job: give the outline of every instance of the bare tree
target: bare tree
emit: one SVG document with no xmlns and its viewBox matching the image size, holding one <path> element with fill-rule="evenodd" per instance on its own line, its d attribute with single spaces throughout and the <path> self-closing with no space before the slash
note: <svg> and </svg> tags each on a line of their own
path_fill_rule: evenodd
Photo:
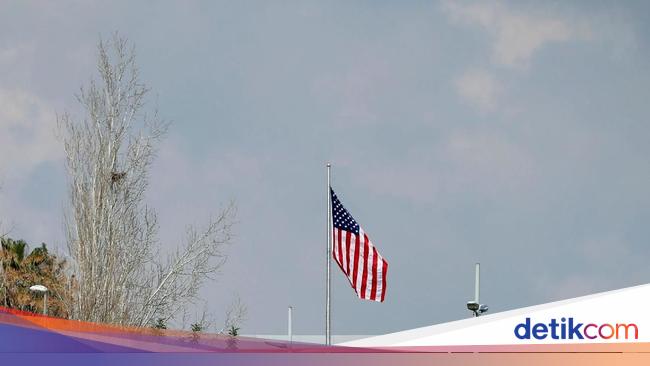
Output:
<svg viewBox="0 0 650 366">
<path fill-rule="evenodd" d="M 168 125 L 159 118 L 157 112 L 150 115 L 144 112 L 148 90 L 140 80 L 133 47 L 116 34 L 109 42 L 100 41 L 98 47 L 98 81 L 91 81 L 87 88 L 82 88 L 77 98 L 85 110 L 84 119 L 75 119 L 67 112 L 57 118 L 65 148 L 69 181 L 69 207 L 65 220 L 68 248 L 73 259 L 75 296 L 72 306 L 72 317 L 81 320 L 140 326 L 149 325 L 159 319 L 167 321 L 198 298 L 198 289 L 205 280 L 219 271 L 225 260 L 224 246 L 230 242 L 235 211 L 235 206 L 231 202 L 202 229 L 189 228 L 186 243 L 180 246 L 164 261 L 157 260 L 160 253 L 156 212 L 145 204 L 144 197 L 149 181 L 149 171 L 156 152 L 156 146 L 166 132 Z"/>
<path fill-rule="evenodd" d="M 198 315 L 195 317 L 195 321 L 190 325 L 190 330 L 195 333 L 203 332 L 207 330 L 211 327 L 214 322 L 212 315 L 207 308 L 207 304 L 204 304 L 204 306 L 200 316 Z"/>
<path fill-rule="evenodd" d="M 237 335 L 243 324 L 247 320 L 248 310 L 245 304 L 239 296 L 237 296 L 234 301 L 230 304 L 226 314 L 224 322 L 223 327 L 218 333 L 222 334 Z"/>
</svg>

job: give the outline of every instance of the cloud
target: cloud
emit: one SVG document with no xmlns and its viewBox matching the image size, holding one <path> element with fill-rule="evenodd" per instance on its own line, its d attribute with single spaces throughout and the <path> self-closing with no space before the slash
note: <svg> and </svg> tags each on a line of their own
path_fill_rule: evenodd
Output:
<svg viewBox="0 0 650 366">
<path fill-rule="evenodd" d="M 484 2 L 466 5 L 457 2 L 447 1 L 443 6 L 453 23 L 464 25 L 482 27 L 492 38 L 492 61 L 499 65 L 510 67 L 527 67 L 534 53 L 548 43 L 559 42 L 588 38 L 590 34 L 589 26 L 585 22 L 571 21 L 540 13 L 526 13 L 510 9 L 498 2 Z"/>
<path fill-rule="evenodd" d="M 362 174 L 356 175 L 358 185 L 368 187 L 376 194 L 400 197 L 417 204 L 429 205 L 435 201 L 438 205 L 442 201 L 464 199 L 472 200 L 478 197 L 512 197 L 523 196 L 538 184 L 539 174 L 537 170 L 537 163 L 526 147 L 513 141 L 504 135 L 489 131 L 458 130 L 450 132 L 440 142 L 432 147 L 411 149 L 404 159 L 365 167 Z"/>
<path fill-rule="evenodd" d="M 0 176 L 7 180 L 22 180 L 36 167 L 43 163 L 59 160 L 63 157 L 62 148 L 55 135 L 56 117 L 54 109 L 50 104 L 33 94 L 19 90 L 10 90 L 0 89 Z"/>
<path fill-rule="evenodd" d="M 443 147 L 443 155 L 447 163 L 455 168 L 459 180 L 467 186 L 478 183 L 496 190 L 504 190 L 511 193 L 517 187 L 522 185 L 527 188 L 535 181 L 535 164 L 534 160 L 522 144 L 512 140 L 503 134 L 487 131 L 477 131 L 468 130 L 451 133 Z"/>
<path fill-rule="evenodd" d="M 58 227 L 60 223 L 55 213 L 60 207 L 56 199 L 48 199 L 61 193 L 61 185 L 42 177 L 43 171 L 48 174 L 61 173 L 54 166 L 62 167 L 63 149 L 55 134 L 56 118 L 53 107 L 46 101 L 26 91 L 0 88 L 0 186 L 0 212 L 5 217 L 0 217 L 0 221 L 4 221 L 5 229 L 16 229 L 16 232 L 10 232 L 35 243 L 46 241 L 50 244 L 60 239 Z M 26 192 L 35 187 L 36 191 Z"/>
<path fill-rule="evenodd" d="M 333 122 L 342 126 L 347 126 L 351 123 L 366 125 L 374 123 L 379 119 L 378 110 L 381 105 L 380 96 L 388 90 L 395 87 L 395 81 L 391 76 L 390 68 L 384 60 L 371 57 L 364 57 L 359 62 L 346 70 L 333 73 L 329 73 L 316 77 L 312 86 L 312 93 L 317 100 L 324 105 L 333 107 Z"/>
<path fill-rule="evenodd" d="M 262 189 L 258 185 L 263 175 L 262 158 L 240 151 L 222 151 L 213 150 L 199 157 L 191 157 L 173 135 L 167 140 L 162 142 L 151 172 L 150 187 L 147 200 L 158 210 L 161 227 L 161 238 L 183 239 L 178 235 L 183 233 L 183 228 L 190 224 L 202 225 L 210 216 L 218 214 L 219 209 L 231 199 L 237 198 L 238 206 L 240 201 L 257 199 Z M 233 195 L 240 189 L 247 189 L 250 194 L 244 199 Z"/>
<path fill-rule="evenodd" d="M 22 43 L 0 47 L 0 68 L 6 71 L 0 77 L 0 81 L 6 90 L 8 85 L 19 85 L 21 80 L 22 81 L 30 79 L 30 68 L 33 67 L 33 62 L 38 59 L 36 56 L 36 49 L 33 42 L 26 42 Z M 11 43 L 6 41 L 4 42 Z"/>
<path fill-rule="evenodd" d="M 475 107 L 482 111 L 491 111 L 496 108 L 499 96 L 503 89 L 499 81 L 489 73 L 483 70 L 468 70 L 460 77 L 453 82 L 457 93 Z"/>
</svg>

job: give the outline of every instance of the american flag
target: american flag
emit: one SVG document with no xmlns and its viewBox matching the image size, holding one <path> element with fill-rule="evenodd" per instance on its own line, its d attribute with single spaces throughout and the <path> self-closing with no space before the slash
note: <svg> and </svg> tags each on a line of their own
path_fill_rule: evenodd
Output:
<svg viewBox="0 0 650 366">
<path fill-rule="evenodd" d="M 371 242 L 367 235 L 341 203 L 333 190 L 330 188 L 332 205 L 333 235 L 333 257 L 346 276 L 359 298 L 383 302 L 386 291 L 386 279 L 388 264 Z"/>
</svg>

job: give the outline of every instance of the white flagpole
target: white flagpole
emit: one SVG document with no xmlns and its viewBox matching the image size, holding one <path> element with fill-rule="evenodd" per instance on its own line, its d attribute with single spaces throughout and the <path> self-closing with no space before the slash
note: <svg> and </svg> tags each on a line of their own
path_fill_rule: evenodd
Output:
<svg viewBox="0 0 650 366">
<path fill-rule="evenodd" d="M 331 163 L 326 163 L 327 171 L 327 252 L 326 288 L 326 326 L 325 330 L 326 340 L 326 345 L 331 345 L 331 318 L 330 314 L 331 310 L 330 301 L 331 284 L 330 277 L 332 238 L 332 218 L 331 195 L 330 191 L 331 187 L 330 182 L 330 173 Z"/>
</svg>

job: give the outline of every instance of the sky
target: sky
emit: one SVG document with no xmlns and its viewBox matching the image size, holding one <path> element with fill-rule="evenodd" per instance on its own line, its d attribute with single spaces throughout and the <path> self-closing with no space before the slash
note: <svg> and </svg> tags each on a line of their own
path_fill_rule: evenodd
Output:
<svg viewBox="0 0 650 366">
<path fill-rule="evenodd" d="M 62 256 L 67 254 L 62 220 L 66 204 L 66 178 L 61 141 L 56 136 L 56 114 L 84 115 L 74 95 L 96 75 L 96 44 L 116 31 L 134 43 L 142 79 L 151 90 L 149 107 L 172 123 L 153 167 L 147 201 L 159 214 L 161 246 L 168 249 L 182 243 L 187 225 L 201 225 L 225 203 L 234 199 L 238 207 L 236 232 L 223 273 L 200 290 L 217 324 L 229 303 L 238 295 L 249 308 L 243 334 L 286 333 L 286 307 L 294 306 L 294 334 L 321 334 L 324 330 L 326 219 L 326 161 L 332 162 L 332 184 L 339 197 L 390 264 L 385 303 L 360 301 L 336 266 L 332 268 L 332 333 L 337 334 L 380 334 L 469 317 L 464 303 L 473 298 L 474 262 L 482 262 L 481 300 L 495 312 L 650 282 L 648 230 L 650 217 L 650 127 L 647 117 L 650 104 L 650 9 L 645 1 L 458 2 L 446 1 L 304 1 L 216 1 L 140 2 L 118 1 L 0 1 L 0 219 L 11 237 L 22 238 L 35 245 L 45 242 Z"/>
</svg>

